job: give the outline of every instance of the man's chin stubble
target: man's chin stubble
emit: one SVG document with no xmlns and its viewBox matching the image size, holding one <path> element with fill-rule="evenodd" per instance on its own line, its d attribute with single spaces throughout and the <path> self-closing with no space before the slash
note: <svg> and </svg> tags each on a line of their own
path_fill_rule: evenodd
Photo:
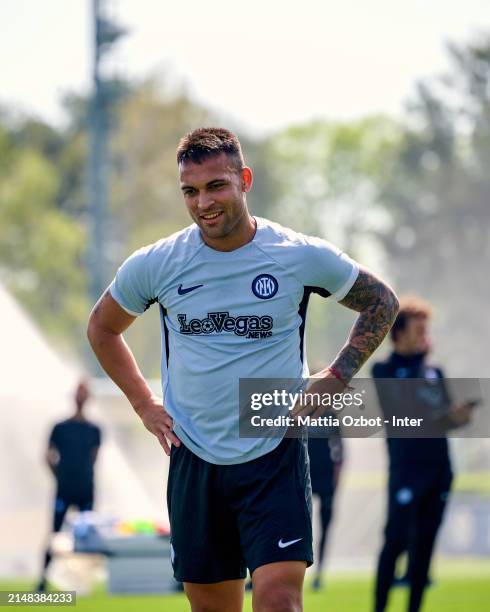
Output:
<svg viewBox="0 0 490 612">
<path fill-rule="evenodd" d="M 200 227 L 201 231 L 205 236 L 209 238 L 216 239 L 225 238 L 228 234 L 230 232 L 225 231 L 225 228 L 220 229 L 216 229 L 216 231 L 214 231 L 210 228 L 206 228 Z"/>
</svg>

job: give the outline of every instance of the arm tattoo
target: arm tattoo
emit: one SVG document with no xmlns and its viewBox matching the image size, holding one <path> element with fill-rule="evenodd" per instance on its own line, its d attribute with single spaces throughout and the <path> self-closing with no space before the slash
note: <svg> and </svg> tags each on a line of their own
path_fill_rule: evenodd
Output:
<svg viewBox="0 0 490 612">
<path fill-rule="evenodd" d="M 332 364 L 337 370 L 345 381 L 349 381 L 381 343 L 391 327 L 397 314 L 399 305 L 396 295 L 389 286 L 367 270 L 361 268 L 357 279 L 346 297 L 339 302 L 341 304 L 360 313 L 349 335 L 347 343 L 341 350 Z"/>
</svg>

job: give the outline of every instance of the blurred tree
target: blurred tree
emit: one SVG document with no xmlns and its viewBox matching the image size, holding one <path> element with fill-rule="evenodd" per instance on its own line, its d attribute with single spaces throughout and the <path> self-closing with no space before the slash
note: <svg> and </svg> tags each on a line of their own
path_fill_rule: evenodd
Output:
<svg viewBox="0 0 490 612">
<path fill-rule="evenodd" d="M 85 273 L 81 264 L 84 245 L 84 228 L 57 208 L 56 199 L 59 188 L 58 174 L 55 165 L 47 158 L 47 154 L 54 155 L 62 145 L 58 134 L 47 126 L 39 122 L 28 121 L 9 132 L 4 125 L 0 125 L 0 224 L 2 228 L 2 239 L 0 243 L 0 269 L 1 279 L 20 301 L 25 308 L 52 334 L 80 346 L 81 331 L 87 308 Z"/>
<path fill-rule="evenodd" d="M 399 291 L 416 291 L 435 303 L 438 345 L 455 374 L 472 376 L 488 374 L 487 347 L 490 337 L 487 312 L 490 295 L 486 279 L 490 250 L 490 68 L 490 38 L 483 38 L 465 47 L 449 46 L 451 69 L 449 73 L 418 85 L 416 93 L 409 106 L 409 122 L 405 129 L 395 164 L 379 183 L 379 195 L 390 215 L 390 226 L 375 232 L 384 248 L 391 275 Z"/>
<path fill-rule="evenodd" d="M 357 121 L 337 123 L 322 121 L 291 127 L 272 135 L 264 145 L 264 157 L 267 161 L 271 196 L 269 208 L 270 216 L 284 224 L 306 233 L 324 237 L 359 260 L 376 268 L 380 263 L 376 256 L 376 246 L 369 233 L 372 228 L 387 225 L 388 218 L 378 199 L 378 185 L 384 173 L 388 172 L 398 150 L 401 130 L 393 120 L 383 116 L 372 116 Z M 355 316 L 343 308 L 334 306 L 319 298 L 313 297 L 307 326 L 309 351 L 312 363 L 324 363 L 335 356 L 346 336 Z"/>
<path fill-rule="evenodd" d="M 357 121 L 340 123 L 317 121 L 301 126 L 292 127 L 272 136 L 266 145 L 274 188 L 275 202 L 274 215 L 287 225 L 292 225 L 306 232 L 324 236 L 357 256 L 365 251 L 363 241 L 367 228 L 374 224 L 379 227 L 381 217 L 386 217 L 378 199 L 378 185 L 382 177 L 389 169 L 399 145 L 401 130 L 393 120 L 383 116 L 372 116 Z"/>
</svg>

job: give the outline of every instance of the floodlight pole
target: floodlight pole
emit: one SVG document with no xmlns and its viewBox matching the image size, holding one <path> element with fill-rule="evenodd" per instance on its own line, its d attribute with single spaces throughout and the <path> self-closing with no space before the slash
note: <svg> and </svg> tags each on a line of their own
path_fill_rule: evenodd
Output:
<svg viewBox="0 0 490 612">
<path fill-rule="evenodd" d="M 97 300 L 108 284 L 107 241 L 109 164 L 108 148 L 111 108 L 116 98 L 110 83 L 101 76 L 101 65 L 103 57 L 126 31 L 104 16 L 103 11 L 105 0 L 92 0 L 93 43 L 92 72 L 93 91 L 90 101 L 89 122 L 88 197 L 88 206 L 90 218 L 90 227 L 88 257 L 88 266 L 90 278 L 90 291 L 93 300 Z"/>
</svg>

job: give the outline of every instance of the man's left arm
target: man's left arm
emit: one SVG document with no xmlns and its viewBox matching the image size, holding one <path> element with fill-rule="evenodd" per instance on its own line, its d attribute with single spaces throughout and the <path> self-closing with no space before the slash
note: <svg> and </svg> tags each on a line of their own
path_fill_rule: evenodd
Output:
<svg viewBox="0 0 490 612">
<path fill-rule="evenodd" d="M 395 319 L 399 306 L 397 296 L 390 286 L 372 273 L 360 266 L 358 277 L 349 292 L 339 303 L 359 313 L 358 317 L 350 332 L 347 342 L 338 354 L 330 367 L 337 372 L 346 385 L 378 347 L 389 331 Z"/>
</svg>

